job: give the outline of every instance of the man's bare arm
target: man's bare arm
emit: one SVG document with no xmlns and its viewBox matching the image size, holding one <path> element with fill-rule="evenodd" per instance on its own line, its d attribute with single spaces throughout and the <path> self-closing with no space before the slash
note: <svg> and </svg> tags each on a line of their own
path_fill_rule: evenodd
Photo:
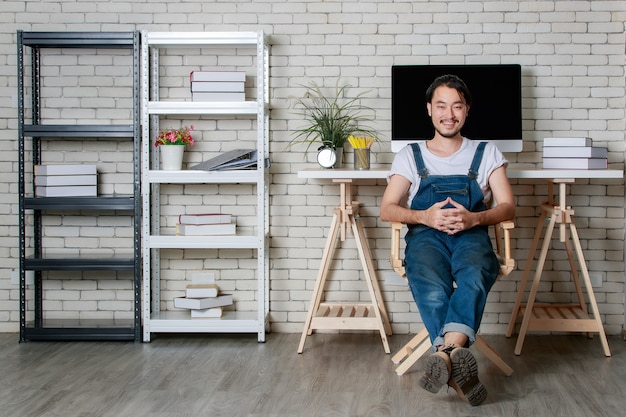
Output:
<svg viewBox="0 0 626 417">
<path fill-rule="evenodd" d="M 391 177 L 384 194 L 381 204 L 380 216 L 382 221 L 399 222 L 406 224 L 421 224 L 447 232 L 449 221 L 445 215 L 446 209 L 441 208 L 449 203 L 446 201 L 434 204 L 426 210 L 413 210 L 405 207 L 406 197 L 411 184 L 409 180 L 400 175 L 395 174 Z"/>
<path fill-rule="evenodd" d="M 404 203 L 407 197 L 407 193 L 411 184 L 407 179 L 399 175 L 393 175 L 390 179 L 382 199 L 380 216 L 382 221 L 394 221 L 409 224 L 423 224 L 449 234 L 453 234 L 480 225 L 490 225 L 514 218 L 515 214 L 514 198 L 510 184 L 506 175 L 506 167 L 502 166 L 493 171 L 489 179 L 489 184 L 497 205 L 483 212 L 470 212 L 462 206 L 449 199 L 443 202 L 435 204 L 426 210 L 412 210 L 405 207 Z M 441 208 L 451 203 L 455 208 Z"/>
</svg>

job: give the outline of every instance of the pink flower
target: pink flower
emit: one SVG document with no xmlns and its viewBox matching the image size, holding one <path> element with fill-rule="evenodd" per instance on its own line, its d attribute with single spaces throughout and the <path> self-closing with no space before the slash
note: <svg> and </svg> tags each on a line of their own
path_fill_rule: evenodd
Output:
<svg viewBox="0 0 626 417">
<path fill-rule="evenodd" d="M 194 126 L 192 125 L 188 127 L 184 127 L 180 129 L 160 130 L 159 134 L 156 139 L 155 143 L 155 147 L 158 147 L 160 145 L 190 145 L 190 146 L 194 144 L 194 140 L 190 132 L 194 130 Z"/>
</svg>

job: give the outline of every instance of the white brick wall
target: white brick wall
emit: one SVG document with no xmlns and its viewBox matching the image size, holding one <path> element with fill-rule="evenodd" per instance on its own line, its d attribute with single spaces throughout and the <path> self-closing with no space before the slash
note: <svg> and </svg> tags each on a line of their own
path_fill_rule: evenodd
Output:
<svg viewBox="0 0 626 417">
<path fill-rule="evenodd" d="M 304 147 L 286 147 L 299 121 L 290 108 L 290 98 L 301 92 L 299 85 L 314 81 L 332 88 L 338 79 L 353 86 L 352 94 L 368 91 L 365 103 L 377 109 L 377 126 L 385 137 L 371 158 L 374 164 L 390 164 L 390 66 L 396 64 L 520 63 L 523 67 L 525 152 L 507 155 L 513 164 L 528 167 L 540 162 L 542 137 L 562 135 L 591 136 L 598 144 L 610 147 L 609 162 L 620 169 L 624 165 L 625 91 L 624 72 L 626 1 L 393 1 L 209 1 L 11 1 L 0 1 L 0 170 L 0 331 L 18 331 L 18 289 L 10 283 L 10 272 L 17 267 L 17 175 L 15 34 L 18 29 L 38 31 L 121 31 L 134 30 L 182 31 L 263 30 L 271 37 L 271 193 L 271 310 L 272 332 L 301 332 L 333 209 L 338 199 L 338 187 L 327 183 L 297 179 L 297 170 L 315 166 L 313 154 L 303 157 Z M 570 188 L 575 217 L 590 271 L 602 273 L 604 285 L 596 291 L 607 333 L 618 334 L 624 321 L 624 182 L 620 180 L 582 180 Z M 48 66 L 45 71 L 62 70 L 65 84 L 50 86 L 54 103 L 70 104 L 71 113 L 47 112 L 51 119 L 68 117 L 122 119 L 129 117 L 119 111 L 118 79 L 109 57 L 86 53 L 70 65 Z M 50 317 L 129 317 L 132 296 L 126 279 L 96 280 L 89 273 L 66 280 L 47 280 Z M 504 334 L 535 226 L 538 204 L 545 200 L 546 186 L 542 181 L 512 180 L 518 204 L 517 228 L 512 235 L 518 270 L 498 283 L 490 294 L 482 332 Z M 181 281 L 195 270 L 212 268 L 218 255 L 223 287 L 237 291 L 242 307 L 254 296 L 254 286 L 235 277 L 252 274 L 255 262 L 252 255 L 223 251 L 206 253 L 169 251 L 164 276 L 171 278 L 162 290 L 166 298 L 178 293 Z M 380 277 L 389 273 L 387 225 L 377 218 L 385 181 L 364 181 L 358 188 L 363 221 Z M 79 148 L 80 155 L 49 152 L 57 160 L 92 160 L 103 169 L 116 160 L 115 168 L 101 173 L 104 191 L 130 192 L 130 185 L 123 180 L 131 168 L 128 150 L 121 145 L 113 151 L 97 144 Z M 108 229 L 98 229 L 93 222 L 70 215 L 60 220 L 49 237 L 68 247 L 116 248 Z M 331 269 L 342 272 L 331 279 L 329 299 L 367 299 L 353 242 L 346 241 Z M 574 296 L 569 278 L 563 245 L 555 241 L 546 266 L 540 299 L 570 301 Z M 414 303 L 407 289 L 382 285 L 395 333 L 415 332 L 422 326 Z M 226 186 L 209 190 L 225 201 L 225 210 L 239 210 L 239 216 L 250 215 L 249 200 Z M 177 213 L 181 204 L 213 207 L 215 199 L 192 187 L 173 187 L 172 194 L 185 194 L 185 201 L 171 199 Z M 129 225 L 107 216 L 97 219 L 132 241 Z M 202 151 L 215 151 L 214 134 L 205 131 Z M 106 103 L 107 111 L 91 110 L 92 89 L 99 91 L 98 107 Z M 219 129 L 221 124 L 205 120 L 202 129 Z M 57 231 L 72 233 L 72 239 L 55 238 Z M 241 131 L 239 138 L 248 141 L 252 135 Z M 171 56 L 174 67 L 182 62 Z"/>
</svg>

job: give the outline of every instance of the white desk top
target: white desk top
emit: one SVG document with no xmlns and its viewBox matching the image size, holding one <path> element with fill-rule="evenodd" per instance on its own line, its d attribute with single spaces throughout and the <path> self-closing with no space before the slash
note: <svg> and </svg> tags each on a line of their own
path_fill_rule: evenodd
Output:
<svg viewBox="0 0 626 417">
<path fill-rule="evenodd" d="M 310 168 L 298 172 L 298 178 L 325 179 L 384 179 L 389 169 L 387 168 L 374 168 L 367 170 L 356 170 L 344 168 L 336 169 Z"/>
<path fill-rule="evenodd" d="M 508 168 L 507 173 L 508 178 L 527 179 L 614 179 L 623 178 L 624 174 L 623 170 L 612 169 L 596 170 L 573 170 L 551 169 L 524 169 Z M 347 168 L 335 169 L 310 168 L 302 170 L 298 172 L 298 178 L 321 179 L 385 179 L 389 168 L 378 167 L 367 170 L 356 170 Z"/>
</svg>

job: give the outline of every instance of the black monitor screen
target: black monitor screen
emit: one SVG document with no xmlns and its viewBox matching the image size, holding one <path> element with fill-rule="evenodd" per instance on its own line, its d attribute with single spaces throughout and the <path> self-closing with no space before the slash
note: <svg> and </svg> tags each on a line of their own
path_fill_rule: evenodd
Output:
<svg viewBox="0 0 626 417">
<path fill-rule="evenodd" d="M 434 134 L 432 123 L 427 111 L 425 99 L 426 90 L 435 78 L 444 74 L 455 74 L 465 81 L 472 96 L 472 103 L 467 120 L 461 132 L 463 136 L 471 139 L 496 141 L 501 140 L 522 140 L 521 77 L 521 66 L 516 64 L 502 64 L 500 65 L 401 65 L 392 67 L 392 140 L 427 140 L 432 138 Z"/>
</svg>

